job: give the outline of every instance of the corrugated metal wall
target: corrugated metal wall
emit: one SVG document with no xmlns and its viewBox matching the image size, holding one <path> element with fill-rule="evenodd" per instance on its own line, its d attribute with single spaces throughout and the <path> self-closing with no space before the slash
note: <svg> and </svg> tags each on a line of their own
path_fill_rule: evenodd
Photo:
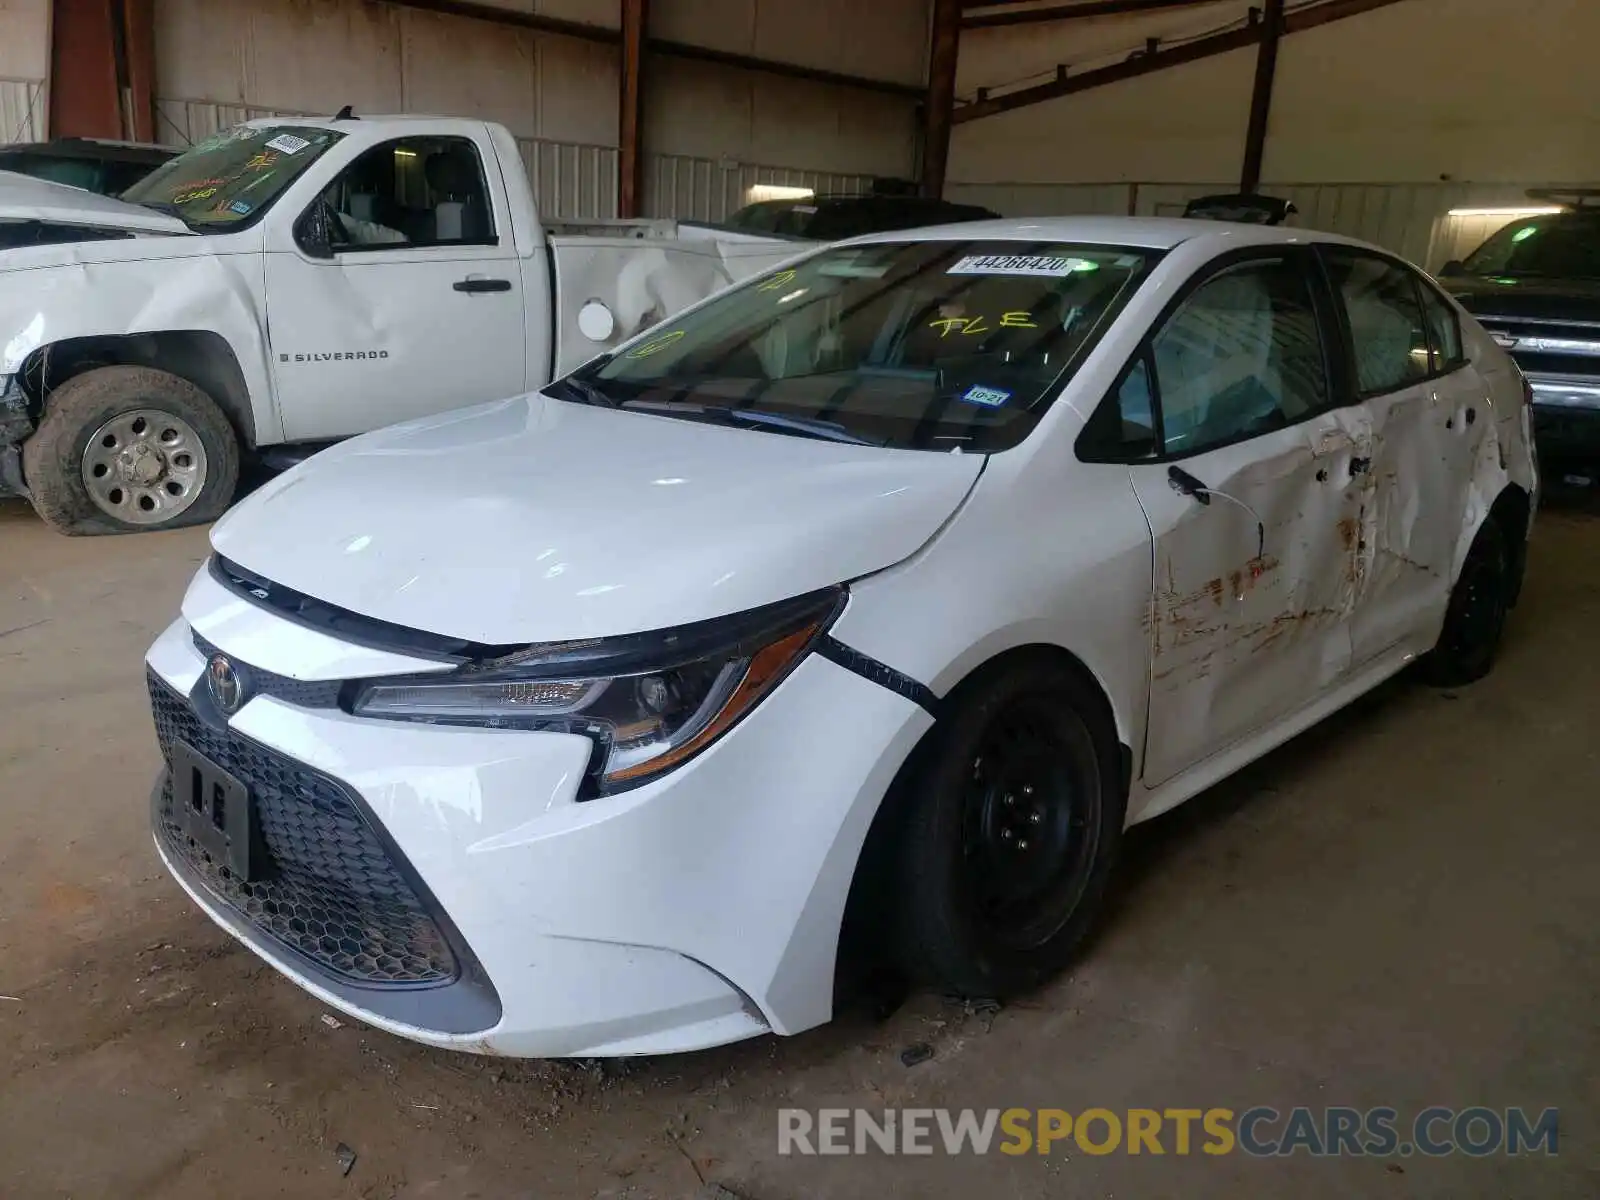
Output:
<svg viewBox="0 0 1600 1200">
<path fill-rule="evenodd" d="M 182 145 L 250 116 L 331 113 L 348 102 L 359 112 L 431 112 L 496 120 L 512 129 L 542 210 L 554 219 L 581 220 L 615 216 L 618 122 L 616 47 L 475 20 L 350 0 L 160 0 L 157 6 L 158 131 L 162 140 Z M 862 190 L 871 174 L 909 174 L 914 166 L 915 104 L 907 98 L 656 55 L 645 78 L 646 214 L 711 221 L 742 205 L 753 182 L 793 183 L 841 193 Z M 657 6 L 656 36 L 906 83 L 919 79 L 925 54 L 926 0 L 880 0 L 845 23 L 857 0 L 817 0 L 803 11 L 788 0 L 688 0 Z M 616 0 L 534 0 L 534 11 L 570 20 L 615 25 Z M 529 0 L 500 0 L 526 12 Z"/>
<path fill-rule="evenodd" d="M 647 155 L 645 195 L 646 211 L 652 215 L 717 223 L 748 202 L 749 190 L 758 183 L 810 188 L 820 194 L 856 194 L 868 190 L 872 176 L 821 172 L 679 155 Z"/>
<path fill-rule="evenodd" d="M 1290 223 L 1304 228 L 1323 230 L 1372 242 L 1434 271 L 1452 258 L 1461 258 L 1507 221 L 1503 216 L 1451 217 L 1450 209 L 1528 205 L 1527 186 L 1511 184 L 1299 184 L 1264 182 L 1262 192 L 1291 200 L 1299 211 Z M 1158 182 L 1101 184 L 952 184 L 945 190 L 950 198 L 985 205 L 1008 216 L 1113 214 L 1151 216 L 1180 216 L 1187 201 L 1200 195 L 1236 191 L 1237 181 L 1184 183 Z"/>
<path fill-rule="evenodd" d="M 44 83 L 39 81 L 0 78 L 0 145 L 12 142 L 41 140 L 45 137 L 48 113 Z"/>
<path fill-rule="evenodd" d="M 48 97 L 46 83 L 49 71 L 50 0 L 0 0 L 0 143 L 44 139 L 48 124 Z"/>
</svg>

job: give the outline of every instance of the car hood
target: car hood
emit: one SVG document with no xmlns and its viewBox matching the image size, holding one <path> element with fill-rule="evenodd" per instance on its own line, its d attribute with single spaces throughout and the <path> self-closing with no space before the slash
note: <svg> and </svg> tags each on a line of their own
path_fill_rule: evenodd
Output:
<svg viewBox="0 0 1600 1200">
<path fill-rule="evenodd" d="M 1600 281 L 1576 279 L 1497 279 L 1473 276 L 1442 278 L 1441 283 L 1470 313 L 1487 318 L 1500 317 L 1525 320 L 1600 323 Z"/>
<path fill-rule="evenodd" d="M 214 549 L 255 574 L 339 607 L 398 625 L 479 643 L 508 644 L 617 635 L 663 628 L 757 607 L 886 568 L 917 552 L 954 513 L 982 471 L 983 456 L 865 447 L 591 407 L 533 394 L 366 434 L 315 455 L 238 505 L 211 531 Z"/>
<path fill-rule="evenodd" d="M 70 226 L 88 226 L 140 232 L 171 233 L 189 233 L 188 227 L 176 217 L 78 188 L 9 171 L 0 171 L 0 222 L 31 221 Z"/>
</svg>

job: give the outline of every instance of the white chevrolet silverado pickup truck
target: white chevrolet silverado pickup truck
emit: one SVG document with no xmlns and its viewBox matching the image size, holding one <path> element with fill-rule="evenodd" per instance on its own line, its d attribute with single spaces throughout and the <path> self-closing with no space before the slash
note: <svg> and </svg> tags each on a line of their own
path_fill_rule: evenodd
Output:
<svg viewBox="0 0 1600 1200">
<path fill-rule="evenodd" d="M 657 321 L 804 248 L 792 242 L 662 222 L 606 222 L 562 229 L 541 221 L 514 138 L 500 125 L 480 121 L 417 117 L 355 118 L 344 112 L 332 119 L 263 119 L 223 132 L 173 159 L 118 199 L 0 172 L 0 495 L 24 495 L 49 524 L 68 534 L 120 532 L 210 521 L 232 501 L 242 460 L 267 451 L 290 458 L 307 448 L 404 420 L 536 389 Z"/>
</svg>

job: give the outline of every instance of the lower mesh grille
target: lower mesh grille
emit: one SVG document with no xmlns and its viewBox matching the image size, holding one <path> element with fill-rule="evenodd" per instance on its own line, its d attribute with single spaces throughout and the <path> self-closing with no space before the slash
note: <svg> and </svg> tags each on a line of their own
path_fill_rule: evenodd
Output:
<svg viewBox="0 0 1600 1200">
<path fill-rule="evenodd" d="M 440 985 L 456 980 L 460 967 L 441 930 L 344 785 L 334 779 L 227 730 L 218 730 L 201 721 L 187 700 L 151 674 L 148 678 L 154 721 L 164 757 L 171 763 L 173 742 L 182 741 L 246 784 L 251 792 L 267 862 L 259 880 L 242 881 L 185 833 L 173 816 L 171 777 L 156 805 L 156 830 L 167 850 L 182 859 L 214 896 L 235 909 L 253 928 L 342 980 L 367 985 Z"/>
</svg>

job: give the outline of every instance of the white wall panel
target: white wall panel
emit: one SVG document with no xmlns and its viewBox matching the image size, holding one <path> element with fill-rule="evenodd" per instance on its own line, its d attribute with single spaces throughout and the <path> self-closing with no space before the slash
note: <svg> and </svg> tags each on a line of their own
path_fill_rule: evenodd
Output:
<svg viewBox="0 0 1600 1200">
<path fill-rule="evenodd" d="M 48 99 L 46 81 L 49 74 L 50 46 L 50 0 L 0 0 L 0 142 L 44 139 L 48 122 Z"/>
<path fill-rule="evenodd" d="M 560 20 L 617 29 L 620 23 L 620 6 L 617 0 L 476 0 L 481 5 L 516 12 L 544 16 Z"/>
<path fill-rule="evenodd" d="M 50 52 L 50 0 L 0 0 L 0 79 L 41 82 L 48 76 Z"/>
<path fill-rule="evenodd" d="M 1582 0 L 1407 0 L 1401 3 L 1287 38 L 1281 47 L 1265 171 L 1270 176 L 1311 181 L 1441 182 L 1441 176 L 1478 183 L 1590 178 L 1600 160 L 1600 104 L 1595 100 L 1594 49 L 1600 42 L 1600 2 Z"/>
<path fill-rule="evenodd" d="M 948 178 L 961 183 L 1094 183 L 1123 180 L 1229 177 L 1238 173 L 1254 71 L 1254 52 L 1241 50 L 1144 77 L 954 126 Z"/>
<path fill-rule="evenodd" d="M 908 84 L 920 84 L 925 80 L 930 0 L 662 0 L 651 7 L 650 34 L 659 38 L 806 66 Z"/>
<path fill-rule="evenodd" d="M 1144 47 L 1147 38 L 1158 37 L 1165 41 L 1187 40 L 1246 17 L 1249 0 L 1223 0 L 1193 8 L 1167 9 L 1146 15 L 1079 19 L 1068 22 L 972 29 L 962 35 L 957 77 L 957 95 L 969 99 L 978 87 L 998 88 L 1024 82 L 1039 82 L 1054 75 L 1057 64 L 1066 64 L 1073 73 L 1123 59 L 1130 52 Z"/>
<path fill-rule="evenodd" d="M 916 113 L 912 103 L 902 98 L 667 57 L 653 58 L 646 82 L 643 137 L 652 153 L 790 166 L 848 174 L 907 175 L 912 171 Z"/>
</svg>

